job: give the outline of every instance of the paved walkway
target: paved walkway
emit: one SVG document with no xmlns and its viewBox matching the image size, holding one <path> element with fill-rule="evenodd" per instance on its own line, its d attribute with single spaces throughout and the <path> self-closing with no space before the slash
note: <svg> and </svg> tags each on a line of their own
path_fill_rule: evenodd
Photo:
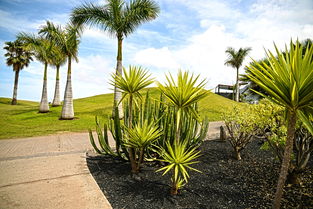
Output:
<svg viewBox="0 0 313 209">
<path fill-rule="evenodd" d="M 85 156 L 86 151 L 92 149 L 87 133 L 69 133 L 47 136 L 17 139 L 0 140 L 0 209 L 56 209 L 60 208 L 65 209 L 103 209 L 112 208 L 90 173 L 87 166 Z M 221 122 L 210 123 L 209 130 L 208 139 L 218 138 Z"/>
<path fill-rule="evenodd" d="M 0 140 L 0 209 L 56 209 L 60 208 L 65 209 L 104 209 L 111 208 L 109 203 L 101 191 L 90 173 L 86 164 L 85 154 L 88 149 L 92 149 L 88 139 L 88 133 L 72 133 L 68 134 L 62 134 L 49 136 L 6 140 Z"/>
</svg>

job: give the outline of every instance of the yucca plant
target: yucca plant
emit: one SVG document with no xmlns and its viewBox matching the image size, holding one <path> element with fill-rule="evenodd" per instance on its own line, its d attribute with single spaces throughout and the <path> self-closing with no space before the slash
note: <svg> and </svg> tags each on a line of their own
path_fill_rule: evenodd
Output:
<svg viewBox="0 0 313 209">
<path fill-rule="evenodd" d="M 263 96 L 285 108 L 287 117 L 287 137 L 283 160 L 277 186 L 273 207 L 275 209 L 280 208 L 280 204 L 287 175 L 292 151 L 296 128 L 296 122 L 298 117 L 301 120 L 310 132 L 313 133 L 313 126 L 309 118 L 313 111 L 313 60 L 312 62 L 313 49 L 312 45 L 308 46 L 303 55 L 303 48 L 297 40 L 295 44 L 291 41 L 289 50 L 286 48 L 285 52 L 280 52 L 275 44 L 276 56 L 270 51 L 266 52 L 270 64 L 263 63 L 263 65 L 257 63 L 258 69 L 254 66 L 249 67 L 250 73 L 249 78 L 267 92 L 269 96 L 259 93 Z"/>
<path fill-rule="evenodd" d="M 126 128 L 124 140 L 124 145 L 135 150 L 134 155 L 134 159 L 136 163 L 136 170 L 134 171 L 132 170 L 133 173 L 138 173 L 140 169 L 140 166 L 144 159 L 144 153 L 147 148 L 156 140 L 161 136 L 161 132 L 158 127 L 154 122 L 148 122 L 146 119 L 143 123 L 139 123 L 137 124 L 132 128 Z"/>
<path fill-rule="evenodd" d="M 118 73 L 116 74 L 112 74 L 113 79 L 110 84 L 116 87 L 122 91 L 123 95 L 120 101 L 121 102 L 127 98 L 128 96 L 128 121 L 127 128 L 131 129 L 132 128 L 132 124 L 133 118 L 132 120 L 133 106 L 134 100 L 138 98 L 141 99 L 141 95 L 139 91 L 153 83 L 153 79 L 150 78 L 150 76 L 146 70 L 140 67 L 133 66 L 129 66 L 129 70 L 127 71 L 124 67 L 123 70 L 123 75 Z M 133 148 L 130 148 L 128 152 L 129 154 L 129 158 L 131 163 L 132 171 L 133 173 L 137 173 L 137 167 L 135 158 L 135 154 Z"/>
<path fill-rule="evenodd" d="M 194 171 L 201 172 L 200 171 L 190 166 L 199 162 L 195 161 L 200 155 L 200 151 L 197 150 L 198 147 L 188 148 L 187 141 L 177 142 L 175 141 L 172 146 L 168 141 L 166 149 L 161 147 L 159 152 L 161 157 L 164 159 L 160 160 L 169 164 L 158 170 L 156 172 L 163 171 L 163 175 L 164 175 L 172 170 L 171 182 L 172 180 L 171 195 L 177 195 L 179 189 L 185 185 L 188 181 L 189 175 L 188 170 L 192 170 Z"/>
<path fill-rule="evenodd" d="M 176 140 L 178 141 L 180 137 L 181 119 L 184 112 L 191 115 L 196 119 L 200 119 L 193 105 L 202 99 L 207 95 L 207 91 L 203 89 L 206 84 L 204 79 L 197 84 L 200 75 L 195 76 L 187 71 L 183 72 L 180 70 L 177 77 L 177 81 L 176 82 L 170 73 L 169 76 L 166 76 L 167 82 L 164 86 L 158 82 L 158 86 L 161 91 L 167 99 L 170 105 L 175 107 L 177 109 L 176 116 Z"/>
</svg>

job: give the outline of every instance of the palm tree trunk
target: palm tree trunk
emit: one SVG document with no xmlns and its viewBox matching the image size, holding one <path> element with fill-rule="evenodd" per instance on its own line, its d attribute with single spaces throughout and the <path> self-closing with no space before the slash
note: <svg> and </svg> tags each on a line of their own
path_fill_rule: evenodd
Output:
<svg viewBox="0 0 313 209">
<path fill-rule="evenodd" d="M 288 126 L 287 139 L 282 164 L 278 181 L 276 191 L 275 197 L 273 205 L 273 209 L 278 209 L 280 208 L 280 204 L 283 193 L 283 187 L 284 187 L 290 163 L 290 159 L 293 148 L 293 144 L 295 135 L 295 131 L 296 119 L 297 119 L 295 111 L 290 111 L 289 109 L 289 117 Z"/>
<path fill-rule="evenodd" d="M 71 74 L 71 56 L 68 56 L 68 66 L 67 81 L 64 95 L 64 99 L 62 109 L 61 119 L 69 120 L 74 119 L 73 99 L 72 91 Z"/>
<path fill-rule="evenodd" d="M 61 105 L 60 98 L 59 80 L 59 70 L 60 66 L 57 66 L 56 69 L 56 80 L 55 87 L 54 98 L 52 104 L 52 106 L 59 106 Z"/>
<path fill-rule="evenodd" d="M 237 70 L 236 81 L 236 101 L 239 102 L 239 90 L 240 92 L 239 87 L 239 68 L 235 69 Z"/>
<path fill-rule="evenodd" d="M 118 37 L 118 48 L 117 61 L 116 70 L 116 74 L 118 74 L 122 75 L 122 43 L 123 39 L 120 37 Z M 119 88 L 118 89 L 115 85 L 114 90 L 114 103 L 119 105 L 118 106 L 119 118 L 122 119 L 123 117 L 123 112 L 122 103 L 119 103 L 122 97 L 122 93 Z M 115 112 L 114 109 L 113 107 L 113 109 L 113 117 Z"/>
<path fill-rule="evenodd" d="M 43 84 L 42 95 L 39 109 L 39 113 L 45 113 L 49 112 L 49 108 L 47 96 L 47 70 L 48 64 L 49 63 L 45 62 L 44 73 Z"/>
<path fill-rule="evenodd" d="M 15 78 L 14 83 L 13 96 L 11 104 L 14 105 L 18 104 L 17 103 L 17 94 L 18 84 L 19 74 L 19 70 L 15 70 Z"/>
</svg>

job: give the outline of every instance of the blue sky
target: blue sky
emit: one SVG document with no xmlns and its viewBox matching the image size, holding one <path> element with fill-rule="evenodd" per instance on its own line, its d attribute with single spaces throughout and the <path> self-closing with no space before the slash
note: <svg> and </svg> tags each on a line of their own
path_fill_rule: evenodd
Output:
<svg viewBox="0 0 313 209">
<path fill-rule="evenodd" d="M 273 41 L 281 48 L 292 38 L 302 40 L 306 38 L 313 38 L 313 0 L 172 0 L 156 0 L 162 11 L 157 19 L 138 28 L 135 33 L 125 39 L 123 45 L 123 66 L 140 65 L 148 69 L 152 75 L 160 82 L 164 81 L 166 73 L 170 72 L 175 74 L 178 69 L 188 70 L 197 74 L 201 74 L 201 78 L 208 80 L 207 88 L 213 88 L 218 84 L 235 84 L 235 70 L 223 65 L 226 58 L 225 50 L 229 45 L 235 48 L 244 47 L 253 47 L 250 55 L 245 62 L 264 57 L 264 48 L 273 50 Z M 12 97 L 14 74 L 11 68 L 6 66 L 3 47 L 5 41 L 13 41 L 17 32 L 37 32 L 38 28 L 48 20 L 65 25 L 73 7 L 81 5 L 83 1 L 67 0 L 0 0 L 0 57 L 0 97 Z M 95 28 L 88 28 L 84 31 L 81 41 L 79 53 L 79 63 L 73 64 L 73 90 L 74 98 L 78 98 L 112 92 L 111 87 L 108 83 L 111 73 L 114 72 L 117 46 L 116 39 Z M 23 99 L 39 101 L 41 96 L 43 71 L 43 65 L 35 60 L 29 67 L 22 70 L 20 76 L 18 94 L 18 99 Z M 50 66 L 48 77 L 48 94 L 51 101 L 53 96 L 55 79 L 55 69 Z M 61 68 L 61 89 L 63 93 L 66 77 L 66 65 Z M 87 1 L 97 4 L 105 4 L 105 0 Z"/>
</svg>

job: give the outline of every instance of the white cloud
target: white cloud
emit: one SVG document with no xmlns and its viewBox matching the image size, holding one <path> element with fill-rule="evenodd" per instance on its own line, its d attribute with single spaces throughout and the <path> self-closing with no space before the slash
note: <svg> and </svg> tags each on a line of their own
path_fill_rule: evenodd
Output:
<svg viewBox="0 0 313 209">
<path fill-rule="evenodd" d="M 143 65 L 152 66 L 153 73 L 155 72 L 159 73 L 159 69 L 166 69 L 164 71 L 179 67 L 184 69 L 188 69 L 206 76 L 209 81 L 208 87 L 213 89 L 218 83 L 235 84 L 235 70 L 223 65 L 226 58 L 225 52 L 226 48 L 231 46 L 237 49 L 240 47 L 253 47 L 249 55 L 255 59 L 259 59 L 265 57 L 264 48 L 272 50 L 274 41 L 279 48 L 283 48 L 285 43 L 289 42 L 291 38 L 301 40 L 308 38 L 313 37 L 313 1 L 307 1 L 295 2 L 290 0 L 286 1 L 262 0 L 258 1 L 250 7 L 246 14 L 241 13 L 235 8 L 226 2 L 210 1 L 190 1 L 184 0 L 179 2 L 185 5 L 190 9 L 194 10 L 200 19 L 199 24 L 205 30 L 198 34 L 194 34 L 188 38 L 180 45 L 173 48 L 162 47 L 158 48 L 149 48 L 141 50 L 134 55 L 134 60 L 138 63 Z M 247 56 L 243 66 L 252 60 Z M 244 72 L 242 67 L 240 73 Z M 236 24 L 233 24 L 236 19 Z M 177 3 L 179 1 L 173 0 Z"/>
</svg>

